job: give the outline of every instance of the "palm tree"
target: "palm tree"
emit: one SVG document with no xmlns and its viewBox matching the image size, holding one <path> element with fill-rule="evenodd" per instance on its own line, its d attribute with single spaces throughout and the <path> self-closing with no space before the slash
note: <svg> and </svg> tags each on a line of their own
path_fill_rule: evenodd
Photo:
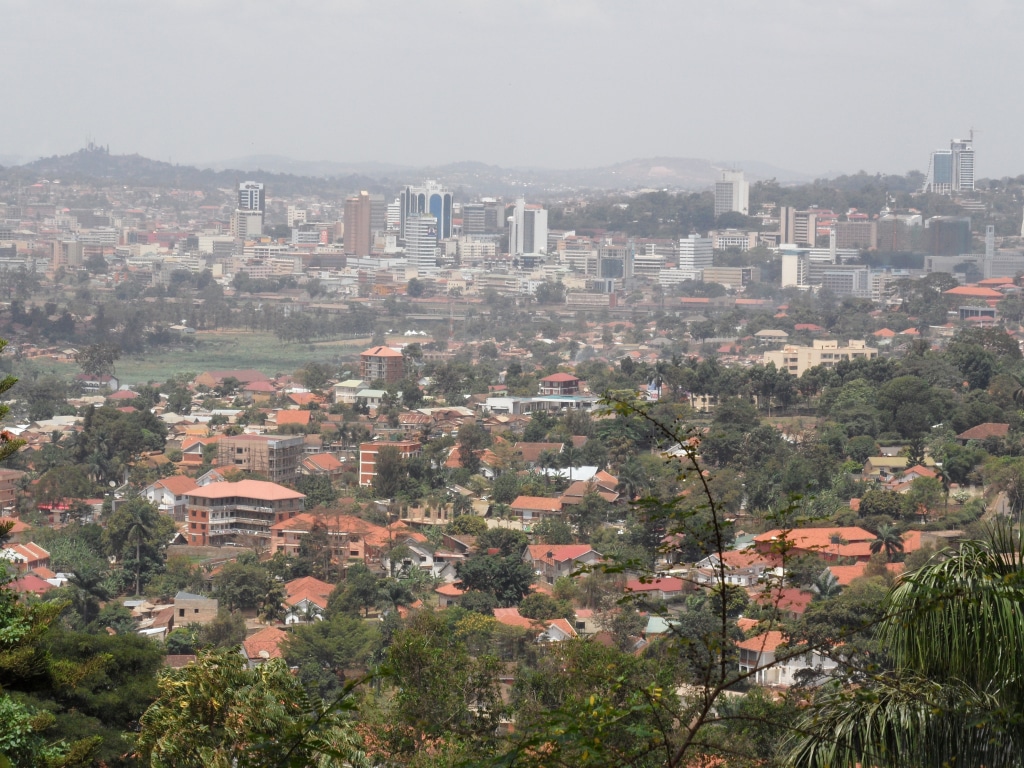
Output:
<svg viewBox="0 0 1024 768">
<path fill-rule="evenodd" d="M 941 464 L 937 464 L 934 468 L 937 477 L 940 481 L 942 485 L 944 496 L 944 514 L 948 514 L 948 502 L 950 494 L 951 479 L 947 470 Z"/>
<path fill-rule="evenodd" d="M 834 597 L 840 593 L 842 589 L 837 578 L 830 569 L 825 568 L 811 585 L 811 589 L 815 594 L 815 600 L 825 600 Z"/>
<path fill-rule="evenodd" d="M 135 592 L 136 597 L 140 594 L 141 570 L 141 544 L 152 535 L 152 528 L 145 515 L 146 508 L 142 505 L 133 505 L 132 512 L 132 519 L 126 536 L 127 542 L 135 544 L 136 552 L 136 569 Z"/>
<path fill-rule="evenodd" d="M 884 549 L 889 562 L 893 562 L 898 553 L 902 553 L 904 548 L 903 537 L 894 526 L 886 525 L 881 525 L 877 533 L 877 538 L 870 543 L 870 551 L 875 555 Z"/>
<path fill-rule="evenodd" d="M 830 543 L 836 547 L 836 559 L 838 560 L 839 556 L 840 546 L 850 543 L 846 540 L 845 540 L 841 533 L 836 532 L 830 535 Z"/>
<path fill-rule="evenodd" d="M 1014 389 L 1012 397 L 1015 404 L 1022 411 L 1024 411 L 1024 379 L 1019 375 L 1013 374 L 1011 377 L 1014 383 Z"/>
<path fill-rule="evenodd" d="M 889 594 L 883 606 L 885 617 L 875 631 L 879 646 L 886 650 L 889 663 L 880 675 L 864 671 L 854 690 L 826 690 L 797 725 L 786 764 L 808 768 L 851 768 L 858 763 L 877 767 L 955 765 L 959 768 L 1001 768 L 1021 765 L 1024 735 L 1020 714 L 1024 709 L 1024 613 L 1019 610 L 1024 597 L 1024 548 L 1007 523 L 989 530 L 986 541 L 965 542 L 959 552 L 945 560 L 929 563 L 901 581 Z"/>
</svg>

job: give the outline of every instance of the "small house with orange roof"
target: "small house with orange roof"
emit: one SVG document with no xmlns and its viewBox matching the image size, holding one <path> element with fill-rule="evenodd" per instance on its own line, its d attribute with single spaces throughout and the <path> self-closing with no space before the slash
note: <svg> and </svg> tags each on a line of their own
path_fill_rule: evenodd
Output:
<svg viewBox="0 0 1024 768">
<path fill-rule="evenodd" d="M 285 585 L 286 596 L 284 602 L 288 609 L 285 619 L 286 624 L 306 623 L 311 620 L 322 620 L 322 614 L 326 610 L 329 598 L 334 589 L 333 585 L 310 576 L 290 580 Z"/>
<path fill-rule="evenodd" d="M 764 554 L 778 554 L 781 549 L 787 549 L 786 557 L 812 554 L 827 562 L 834 562 L 842 558 L 852 557 L 858 560 L 869 560 L 871 555 L 869 543 L 878 537 L 865 529 L 853 526 L 809 528 L 795 529 L 785 532 L 776 528 L 754 537 L 754 548 Z"/>
<path fill-rule="evenodd" d="M 558 578 L 570 575 L 581 568 L 593 566 L 602 562 L 603 556 L 588 545 L 558 545 L 536 544 L 527 547 L 523 554 L 523 560 L 529 564 L 541 579 L 549 584 L 553 584 Z"/>
<path fill-rule="evenodd" d="M 281 643 L 288 637 L 288 633 L 276 627 L 271 626 L 260 630 L 246 638 L 242 643 L 242 649 L 250 669 L 254 668 L 271 659 L 282 658 Z"/>
<path fill-rule="evenodd" d="M 275 423 L 278 427 L 292 425 L 296 425 L 302 427 L 307 427 L 311 424 L 312 411 L 308 410 L 290 409 L 284 409 L 273 412 L 271 415 Z"/>
<path fill-rule="evenodd" d="M 460 605 L 462 596 L 467 592 L 459 583 L 444 583 L 436 588 L 433 592 L 437 595 L 438 607 L 443 608 L 451 607 Z"/>
<path fill-rule="evenodd" d="M 770 630 L 737 643 L 739 654 L 739 673 L 753 673 L 750 680 L 757 684 L 767 686 L 790 687 L 804 681 L 809 673 L 821 681 L 838 668 L 838 663 L 815 650 L 791 656 L 784 633 L 778 630 Z"/>
</svg>

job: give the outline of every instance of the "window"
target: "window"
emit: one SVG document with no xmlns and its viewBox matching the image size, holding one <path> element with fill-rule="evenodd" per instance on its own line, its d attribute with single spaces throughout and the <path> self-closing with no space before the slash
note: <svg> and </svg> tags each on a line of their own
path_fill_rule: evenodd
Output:
<svg viewBox="0 0 1024 768">
<path fill-rule="evenodd" d="M 185 615 L 185 609 L 181 608 L 183 609 L 179 609 L 179 617 L 183 618 Z"/>
</svg>

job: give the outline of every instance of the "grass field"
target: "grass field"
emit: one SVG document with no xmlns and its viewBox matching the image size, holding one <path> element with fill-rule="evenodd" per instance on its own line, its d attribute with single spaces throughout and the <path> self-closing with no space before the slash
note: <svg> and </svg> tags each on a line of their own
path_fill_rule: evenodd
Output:
<svg viewBox="0 0 1024 768">
<path fill-rule="evenodd" d="M 271 333 L 235 332 L 197 333 L 195 350 L 167 350 L 135 357 L 121 357 L 116 366 L 118 378 L 124 384 L 136 384 L 151 381 L 164 381 L 177 373 L 188 372 L 197 374 L 207 370 L 242 369 L 254 368 L 271 376 L 281 373 L 291 373 L 311 361 L 336 362 L 356 354 L 366 347 L 370 340 L 346 340 L 308 344 L 284 343 Z"/>
</svg>

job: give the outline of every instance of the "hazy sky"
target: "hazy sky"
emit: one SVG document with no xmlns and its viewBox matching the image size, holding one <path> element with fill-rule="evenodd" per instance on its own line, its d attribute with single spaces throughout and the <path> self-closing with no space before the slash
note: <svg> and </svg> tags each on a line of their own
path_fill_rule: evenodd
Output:
<svg viewBox="0 0 1024 768">
<path fill-rule="evenodd" d="M 214 161 L 255 154 L 278 154 L 304 160 L 375 161 L 418 164 L 473 160 L 510 166 L 587 167 L 658 155 L 733 161 L 756 160 L 807 173 L 925 170 L 929 151 L 975 128 L 978 177 L 1024 174 L 1020 132 L 1024 79 L 1019 37 L 1024 25 L 1024 3 L 1017 0 L 673 0 L 664 2 L 559 0 L 324 1 L 203 0 L 0 0 L 0 50 L 4 63 L 4 115 L 0 122 L 0 155 L 36 156 L 74 152 L 90 136 L 117 154 L 134 152 L 172 162 Z"/>
</svg>

